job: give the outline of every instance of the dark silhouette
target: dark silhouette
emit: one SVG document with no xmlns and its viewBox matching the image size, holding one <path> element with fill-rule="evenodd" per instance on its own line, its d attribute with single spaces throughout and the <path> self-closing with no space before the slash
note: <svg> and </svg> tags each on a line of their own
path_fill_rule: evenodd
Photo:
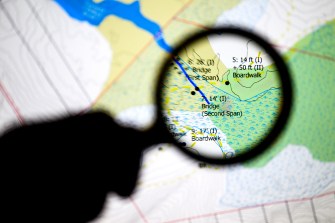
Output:
<svg viewBox="0 0 335 223">
<path fill-rule="evenodd" d="M 5 222 L 32 222 L 37 223 L 60 222 L 83 223 L 96 218 L 103 208 L 107 193 L 114 192 L 121 196 L 126 197 L 132 194 L 136 185 L 141 162 L 142 151 L 149 146 L 161 140 L 157 131 L 140 132 L 133 129 L 120 127 L 106 113 L 96 112 L 44 123 L 28 125 L 8 132 L 0 138 L 1 158 L 1 221 L 6 218 Z"/>
</svg>

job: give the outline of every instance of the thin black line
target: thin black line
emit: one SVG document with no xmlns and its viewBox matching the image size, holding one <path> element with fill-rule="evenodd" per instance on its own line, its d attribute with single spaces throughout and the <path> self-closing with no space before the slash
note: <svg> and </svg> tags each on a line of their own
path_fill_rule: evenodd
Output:
<svg viewBox="0 0 335 223">
<path fill-rule="evenodd" d="M 192 60 L 191 59 L 188 54 L 188 51 L 186 47 L 183 49 L 185 49 L 186 55 L 188 58 L 188 59 Z"/>
<path fill-rule="evenodd" d="M 223 76 L 225 76 L 226 74 L 228 80 L 228 74 L 230 74 L 230 70 L 228 68 L 228 70 L 224 72 L 221 76 L 221 81 L 219 77 L 219 80 L 221 82 L 223 82 Z"/>
<path fill-rule="evenodd" d="M 261 79 L 253 83 L 249 86 L 246 86 L 242 84 L 238 81 L 238 83 L 239 83 L 241 87 L 247 88 L 251 88 L 254 84 L 258 83 L 266 78 L 269 71 L 270 70 L 267 70 L 265 76 Z"/>
<path fill-rule="evenodd" d="M 265 223 L 269 223 L 268 218 L 266 214 L 266 211 L 264 205 L 261 206 L 262 210 Z"/>
<path fill-rule="evenodd" d="M 288 201 L 285 201 L 285 204 L 289 219 L 289 222 L 292 223 L 293 223 L 292 215 L 290 210 L 289 207 Z"/>
<path fill-rule="evenodd" d="M 238 211 L 239 218 L 241 223 L 244 223 L 241 210 L 240 208 Z"/>
<path fill-rule="evenodd" d="M 312 209 L 314 219 L 315 223 L 318 223 L 318 219 L 317 218 L 314 204 L 313 199 L 314 198 L 310 199 L 310 201 Z"/>
<path fill-rule="evenodd" d="M 202 58 L 200 56 L 194 49 L 193 47 L 193 53 L 195 53 L 200 58 L 200 60 L 202 60 Z M 194 55 L 194 54 L 193 55 Z M 200 64 L 201 65 L 201 64 Z"/>
<path fill-rule="evenodd" d="M 20 39 L 22 43 L 26 48 L 28 52 L 29 52 L 36 64 L 39 68 L 43 75 L 46 80 L 56 94 L 68 113 L 69 113 L 69 108 L 66 103 L 65 101 L 56 87 L 53 83 L 45 69 L 40 62 L 37 57 L 33 52 L 29 45 L 26 41 L 11 17 L 1 1 L 0 2 L 0 7 L 9 21 L 12 27 L 17 35 Z"/>
<path fill-rule="evenodd" d="M 233 91 L 231 84 L 229 84 L 231 91 L 231 92 L 237 96 L 239 100 L 241 100 L 240 96 Z M 229 82 L 229 74 L 231 73 L 228 73 L 227 75 L 227 79 Z M 231 83 L 232 83 L 232 82 L 231 81 Z"/>
<path fill-rule="evenodd" d="M 26 0 L 27 3 L 35 17 L 38 22 L 42 28 L 46 35 L 49 40 L 59 55 L 61 59 L 67 68 L 70 72 L 71 75 L 76 82 L 79 87 L 84 94 L 89 103 L 91 103 L 92 99 L 90 97 L 88 93 L 77 76 L 69 63 L 62 52 L 61 51 L 54 39 L 41 19 L 41 18 L 36 10 L 30 1 L 31 0 Z"/>
</svg>

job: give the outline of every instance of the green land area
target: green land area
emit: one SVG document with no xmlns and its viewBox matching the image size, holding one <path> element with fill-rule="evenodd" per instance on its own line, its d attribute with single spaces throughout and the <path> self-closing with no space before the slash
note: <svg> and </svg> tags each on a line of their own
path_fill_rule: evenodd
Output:
<svg viewBox="0 0 335 223">
<path fill-rule="evenodd" d="M 322 161 L 335 161 L 335 90 L 335 29 L 335 20 L 332 20 L 304 38 L 293 46 L 284 56 L 289 67 L 291 74 L 293 85 L 293 106 L 289 121 L 281 136 L 272 147 L 258 158 L 247 163 L 246 166 L 253 167 L 262 167 L 289 144 L 296 144 L 306 146 L 312 154 L 315 159 Z"/>
</svg>

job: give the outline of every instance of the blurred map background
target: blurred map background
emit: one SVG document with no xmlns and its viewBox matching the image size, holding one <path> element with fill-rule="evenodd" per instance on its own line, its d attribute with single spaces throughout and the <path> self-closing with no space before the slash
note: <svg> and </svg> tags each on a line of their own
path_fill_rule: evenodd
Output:
<svg viewBox="0 0 335 223">
<path fill-rule="evenodd" d="M 140 129 L 150 126 L 155 120 L 154 100 L 156 79 L 167 54 L 162 48 L 174 47 L 190 34 L 216 26 L 235 26 L 255 32 L 265 38 L 281 53 L 288 65 L 293 79 L 294 100 L 293 109 L 288 125 L 278 141 L 264 154 L 256 160 L 243 164 L 223 168 L 200 164 L 179 153 L 176 148 L 166 145 L 158 145 L 146 151 L 136 193 L 129 199 L 123 199 L 111 194 L 102 214 L 96 223 L 119 222 L 291 222 L 335 222 L 335 71 L 335 2 L 311 0 L 298 1 L 290 0 L 208 0 L 83 0 L 77 1 L 55 0 L 0 0 L 0 127 L 1 133 L 13 125 L 23 125 L 35 119 L 44 119 L 93 110 L 104 109 L 124 124 L 130 124 Z M 111 132 L 111 139 L 107 139 L 112 149 L 118 149 Z"/>
</svg>

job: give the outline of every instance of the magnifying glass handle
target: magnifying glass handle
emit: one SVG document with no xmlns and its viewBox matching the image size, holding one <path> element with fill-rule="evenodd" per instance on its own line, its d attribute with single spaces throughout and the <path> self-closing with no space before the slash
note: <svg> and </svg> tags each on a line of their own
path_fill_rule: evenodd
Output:
<svg viewBox="0 0 335 223">
<path fill-rule="evenodd" d="M 48 179 L 56 185 L 57 182 L 67 182 L 76 185 L 88 180 L 88 182 L 98 182 L 105 187 L 107 191 L 114 191 L 122 196 L 129 196 L 135 188 L 142 159 L 142 152 L 150 146 L 161 143 L 168 142 L 166 135 L 156 126 L 146 131 L 139 131 L 132 128 L 123 127 L 118 124 L 108 115 L 102 112 L 94 112 L 48 122 L 40 122 L 13 129 L 4 134 L 0 137 L 1 159 L 1 169 L 7 173 L 8 179 L 16 178 L 23 181 L 28 177 L 36 176 L 35 181 L 30 181 L 32 186 L 40 182 Z M 11 168 L 14 165 L 17 171 L 13 174 Z M 44 178 L 47 172 L 48 177 Z"/>
</svg>

